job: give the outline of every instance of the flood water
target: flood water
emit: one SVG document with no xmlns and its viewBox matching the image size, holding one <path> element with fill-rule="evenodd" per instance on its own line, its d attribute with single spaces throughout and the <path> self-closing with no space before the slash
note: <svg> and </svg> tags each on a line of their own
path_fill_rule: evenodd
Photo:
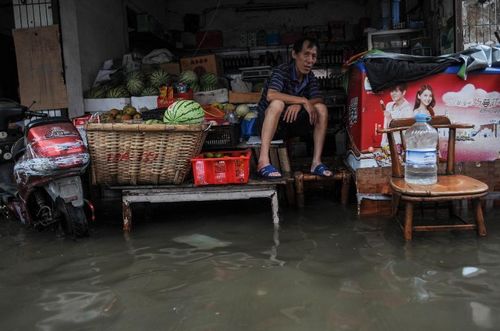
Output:
<svg viewBox="0 0 500 331">
<path fill-rule="evenodd" d="M 14 222 L 2 220 L 0 226 L 0 330 L 287 330 L 500 330 L 500 214 L 498 209 L 486 213 L 488 237 L 479 239 L 472 233 L 419 233 L 411 243 L 405 243 L 398 225 L 392 219 L 384 217 L 358 219 L 354 205 L 344 208 L 330 198 L 309 199 L 305 210 L 285 209 L 280 229 L 273 228 L 268 200 L 145 206 L 133 208 L 135 220 L 130 236 L 121 232 L 120 201 L 106 205 L 107 210 L 93 226 L 91 237 L 77 242 L 57 238 L 53 233 L 28 230 Z"/>
</svg>

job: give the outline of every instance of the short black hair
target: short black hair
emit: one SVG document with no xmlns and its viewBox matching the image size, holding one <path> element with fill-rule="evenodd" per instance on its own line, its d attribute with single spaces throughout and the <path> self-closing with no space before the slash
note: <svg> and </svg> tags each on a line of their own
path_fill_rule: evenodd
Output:
<svg viewBox="0 0 500 331">
<path fill-rule="evenodd" d="M 299 53 L 301 52 L 304 45 L 306 45 L 307 49 L 311 48 L 316 47 L 318 54 L 319 52 L 319 45 L 316 39 L 311 37 L 302 37 L 295 42 L 293 46 L 293 49 L 295 53 Z"/>
<path fill-rule="evenodd" d="M 400 83 L 396 85 L 391 88 L 391 91 L 397 89 L 398 89 L 402 92 L 407 90 L 407 83 L 405 82 L 401 82 L 403 83 Z"/>
</svg>

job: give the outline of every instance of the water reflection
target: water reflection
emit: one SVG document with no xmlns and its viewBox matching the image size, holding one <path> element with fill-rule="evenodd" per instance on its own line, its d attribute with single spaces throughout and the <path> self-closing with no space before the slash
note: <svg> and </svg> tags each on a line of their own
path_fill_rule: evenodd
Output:
<svg viewBox="0 0 500 331">
<path fill-rule="evenodd" d="M 187 215 L 185 210 L 179 211 L 178 221 L 168 223 L 162 218 L 142 223 L 139 215 L 132 233 L 123 235 L 119 225 L 98 225 L 90 239 L 77 243 L 55 239 L 50 234 L 25 231 L 0 222 L 0 250 L 4 253 L 0 262 L 0 297 L 8 300 L 0 300 L 0 330 L 32 329 L 47 330 L 256 330 L 472 330 L 497 329 L 500 324 L 500 227 L 493 222 L 498 216 L 487 214 L 489 237 L 479 239 L 472 235 L 446 233 L 417 236 L 412 243 L 405 243 L 398 227 L 389 219 L 357 219 L 354 210 L 342 210 L 332 201 L 313 201 L 302 211 L 287 211 L 280 226 L 270 223 L 269 208 L 257 206 L 244 215 L 237 210 L 225 209 L 225 216 L 218 213 L 220 206 Z"/>
</svg>

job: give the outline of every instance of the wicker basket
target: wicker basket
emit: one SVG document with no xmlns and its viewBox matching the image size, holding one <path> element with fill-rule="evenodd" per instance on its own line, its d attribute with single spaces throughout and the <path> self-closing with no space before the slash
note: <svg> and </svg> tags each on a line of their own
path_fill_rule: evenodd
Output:
<svg viewBox="0 0 500 331">
<path fill-rule="evenodd" d="M 93 183 L 98 184 L 119 185 L 156 184 L 179 184 L 183 182 L 191 167 L 190 159 L 197 155 L 201 150 L 206 134 L 206 126 L 202 125 L 127 124 L 99 123 L 88 123 L 86 127 L 89 147 L 92 163 Z"/>
</svg>

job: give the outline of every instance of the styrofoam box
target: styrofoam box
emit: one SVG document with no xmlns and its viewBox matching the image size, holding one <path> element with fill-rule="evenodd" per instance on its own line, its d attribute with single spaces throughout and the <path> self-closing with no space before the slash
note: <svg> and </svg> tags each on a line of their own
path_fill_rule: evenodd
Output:
<svg viewBox="0 0 500 331">
<path fill-rule="evenodd" d="M 104 112 L 114 108 L 119 109 L 123 109 L 123 107 L 130 104 L 131 100 L 130 98 L 111 98 L 89 99 L 85 98 L 84 101 L 84 106 L 85 112 Z"/>
<path fill-rule="evenodd" d="M 157 103 L 158 96 L 146 96 L 142 97 L 131 97 L 131 105 L 137 109 L 138 111 L 142 108 L 144 107 L 148 109 L 149 110 L 158 108 Z"/>
<path fill-rule="evenodd" d="M 197 102 L 203 105 L 203 104 L 220 103 L 227 103 L 229 98 L 229 96 L 228 98 L 229 93 L 228 89 L 224 88 L 223 89 L 219 89 L 211 91 L 201 92 L 197 92 L 193 94 L 193 99 Z"/>
</svg>

